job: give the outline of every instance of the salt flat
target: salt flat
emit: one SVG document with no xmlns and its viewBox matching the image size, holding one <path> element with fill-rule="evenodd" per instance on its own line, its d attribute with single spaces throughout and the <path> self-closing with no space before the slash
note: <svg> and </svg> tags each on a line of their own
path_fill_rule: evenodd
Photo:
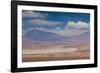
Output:
<svg viewBox="0 0 100 73">
<path fill-rule="evenodd" d="M 69 53 L 74 52 L 78 50 L 77 48 L 49 48 L 47 49 L 27 49 L 23 50 L 23 55 L 32 54 L 44 54 L 57 53 Z"/>
</svg>

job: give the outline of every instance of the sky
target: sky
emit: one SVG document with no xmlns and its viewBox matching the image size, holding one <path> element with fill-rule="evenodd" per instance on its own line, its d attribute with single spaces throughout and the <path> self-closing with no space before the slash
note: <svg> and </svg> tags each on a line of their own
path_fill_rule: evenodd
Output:
<svg viewBox="0 0 100 73">
<path fill-rule="evenodd" d="M 22 12 L 22 23 L 23 35 L 27 34 L 28 32 L 35 29 L 39 30 L 44 31 L 55 33 L 65 37 L 75 36 L 80 35 L 86 32 L 89 32 L 90 28 L 90 14 L 88 13 L 83 13 L 67 12 L 56 12 L 44 11 L 24 10 Z"/>
</svg>

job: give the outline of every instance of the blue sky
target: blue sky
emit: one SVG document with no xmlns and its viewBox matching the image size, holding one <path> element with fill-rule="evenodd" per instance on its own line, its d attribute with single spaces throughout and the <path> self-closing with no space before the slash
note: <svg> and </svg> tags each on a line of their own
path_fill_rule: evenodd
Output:
<svg viewBox="0 0 100 73">
<path fill-rule="evenodd" d="M 48 31 L 56 33 L 65 33 L 65 32 L 67 33 L 68 31 L 68 36 L 70 32 L 75 31 L 77 31 L 74 33 L 78 34 L 76 33 L 84 32 L 89 30 L 90 22 L 90 14 L 88 13 L 82 13 L 66 12 L 56 12 L 40 11 L 24 10 L 22 12 L 22 18 L 23 30 L 25 33 L 29 31 L 31 29 L 35 29 L 36 27 L 36 29 Z M 58 31 L 59 29 L 59 32 Z"/>
</svg>

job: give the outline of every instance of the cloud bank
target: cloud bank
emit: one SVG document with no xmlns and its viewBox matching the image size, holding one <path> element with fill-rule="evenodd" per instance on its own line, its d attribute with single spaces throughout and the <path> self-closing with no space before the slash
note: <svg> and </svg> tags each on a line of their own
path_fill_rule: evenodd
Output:
<svg viewBox="0 0 100 73">
<path fill-rule="evenodd" d="M 82 29 L 89 29 L 89 23 L 79 21 L 77 22 L 69 21 L 67 24 L 68 29 L 69 28 Z"/>
<path fill-rule="evenodd" d="M 63 22 L 54 21 L 50 21 L 41 19 L 33 19 L 35 20 L 30 20 L 29 22 L 34 25 L 44 25 L 53 26 L 63 24 Z"/>
<path fill-rule="evenodd" d="M 23 18 L 24 17 L 28 17 L 31 18 L 29 17 L 34 18 L 45 18 L 49 15 L 45 13 L 35 12 L 30 10 L 26 11 L 28 10 L 25 11 L 25 9 L 22 13 Z"/>
</svg>

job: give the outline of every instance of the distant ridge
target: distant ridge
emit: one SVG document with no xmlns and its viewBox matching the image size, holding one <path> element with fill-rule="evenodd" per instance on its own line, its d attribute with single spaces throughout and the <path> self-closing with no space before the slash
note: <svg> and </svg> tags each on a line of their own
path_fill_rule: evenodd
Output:
<svg viewBox="0 0 100 73">
<path fill-rule="evenodd" d="M 36 30 L 36 29 L 30 31 L 22 37 L 27 38 L 31 40 L 32 41 L 42 41 L 53 42 L 58 41 L 56 42 L 64 41 L 64 37 L 61 36 L 55 33 L 48 32 L 40 30 Z"/>
</svg>

